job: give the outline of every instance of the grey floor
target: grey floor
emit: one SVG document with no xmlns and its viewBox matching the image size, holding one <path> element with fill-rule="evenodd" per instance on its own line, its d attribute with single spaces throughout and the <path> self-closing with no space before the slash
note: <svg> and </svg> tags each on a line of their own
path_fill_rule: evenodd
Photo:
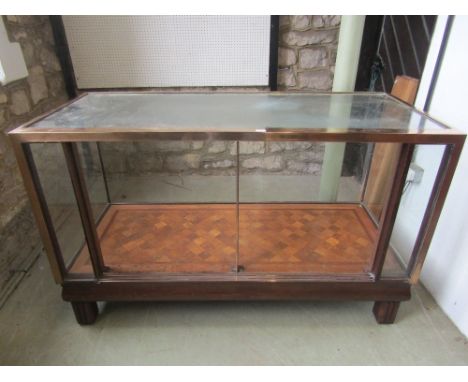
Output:
<svg viewBox="0 0 468 382">
<path fill-rule="evenodd" d="M 75 321 L 71 306 L 61 299 L 61 288 L 53 283 L 45 255 L 42 254 L 0 311 L 0 365 L 443 365 L 468 365 L 468 341 L 449 320 L 426 291 L 420 286 L 414 287 L 412 300 L 402 303 L 395 325 L 378 325 L 373 318 L 371 302 L 266 302 L 114 303 L 100 304 L 100 316 L 94 325 L 81 327 Z M 124 188 L 115 187 L 117 195 L 125 195 L 126 199 L 146 199 L 149 189 L 154 198 L 157 189 L 161 200 L 187 197 L 187 192 L 209 198 L 226 194 L 232 187 L 225 186 L 226 192 L 221 192 L 219 184 L 229 186 L 229 182 L 218 182 L 218 187 L 207 184 L 206 180 L 186 179 L 180 184 L 173 178 L 159 181 L 150 180 L 126 182 Z M 250 199 L 257 197 L 254 191 L 260 187 L 269 191 L 273 199 L 283 200 L 287 190 L 288 200 L 303 200 L 304 195 L 315 197 L 314 184 L 292 177 L 286 182 L 275 184 L 275 178 L 257 179 L 254 187 L 244 195 Z M 61 243 L 74 247 L 79 219 L 75 217 L 76 223 L 62 225 Z M 359 188 L 345 179 L 340 191 L 340 200 L 353 200 Z"/>
<path fill-rule="evenodd" d="M 10 298 L 0 311 L 0 365 L 468 365 L 468 341 L 444 314 L 425 290 L 419 286 L 414 289 L 412 299 L 402 304 L 395 325 L 377 325 L 372 315 L 370 302 L 294 302 L 110 303 L 100 305 L 100 316 L 94 325 L 81 327 L 75 321 L 71 306 L 60 299 L 60 287 L 53 283 L 45 256 L 42 255 Z"/>
</svg>

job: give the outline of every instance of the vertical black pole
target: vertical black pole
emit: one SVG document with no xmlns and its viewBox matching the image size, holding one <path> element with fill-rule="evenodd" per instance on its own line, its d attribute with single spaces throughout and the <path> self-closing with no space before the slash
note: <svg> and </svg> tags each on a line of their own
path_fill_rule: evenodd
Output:
<svg viewBox="0 0 468 382">
<path fill-rule="evenodd" d="M 271 16 L 270 39 L 270 56 L 269 79 L 269 84 L 270 90 L 275 91 L 277 90 L 278 56 L 278 49 L 279 27 L 279 16 Z"/>
</svg>

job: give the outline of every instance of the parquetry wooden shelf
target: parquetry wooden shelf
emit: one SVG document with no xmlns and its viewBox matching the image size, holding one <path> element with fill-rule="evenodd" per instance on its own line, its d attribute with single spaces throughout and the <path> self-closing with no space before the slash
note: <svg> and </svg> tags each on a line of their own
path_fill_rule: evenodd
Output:
<svg viewBox="0 0 468 382">
<path fill-rule="evenodd" d="M 91 325 L 98 316 L 97 301 L 162 300 L 349 299 L 375 301 L 374 313 L 379 323 L 393 323 L 400 302 L 409 299 L 411 286 L 417 281 L 466 137 L 387 95 L 378 93 L 347 93 L 325 94 L 266 92 L 244 93 L 159 93 L 103 92 L 85 94 L 69 103 L 14 130 L 10 134 L 55 280 L 62 286 L 64 300 L 71 301 L 78 323 Z M 282 170 L 274 161 L 290 160 L 293 155 L 310 159 L 301 149 L 324 142 L 364 143 L 370 149 L 374 143 L 385 144 L 396 156 L 385 173 L 379 172 L 382 151 L 363 166 L 362 176 L 347 180 L 362 189 L 356 198 L 346 190 L 346 200 L 322 200 L 303 181 L 320 182 L 320 174 L 311 173 L 309 161 L 299 170 L 296 162 Z M 403 261 L 391 244 L 391 237 L 410 162 L 416 145 L 445 145 L 440 166 L 410 257 Z M 201 149 L 216 141 L 226 152 L 226 159 L 214 166 L 199 164 L 217 150 Z M 166 176 L 203 176 L 200 189 L 171 184 Z M 169 140 L 195 143 L 183 146 L 185 151 L 168 159 L 158 153 L 172 151 Z M 252 149 L 241 149 L 244 142 L 264 142 L 262 158 L 252 158 Z M 147 148 L 154 142 L 159 143 L 144 156 L 138 154 L 138 144 L 125 149 L 123 142 L 144 142 Z M 272 142 L 303 143 L 289 146 L 287 159 L 281 148 L 269 149 Z M 166 160 L 171 160 L 179 173 L 160 176 Z M 264 185 L 272 178 L 282 180 L 283 193 Z M 148 165 L 142 171 L 142 161 L 161 161 L 159 171 Z M 162 185 L 179 187 L 176 193 L 164 192 Z M 266 177 L 258 166 L 265 164 L 272 171 Z M 117 193 L 115 183 L 129 191 Z M 180 167 L 178 160 L 184 160 L 188 169 Z M 121 163 L 126 163 L 133 173 L 123 169 Z M 223 173 L 218 183 L 209 181 Z M 135 184 L 131 180 L 137 175 L 141 177 Z M 101 145 L 107 145 L 103 155 Z"/>
</svg>

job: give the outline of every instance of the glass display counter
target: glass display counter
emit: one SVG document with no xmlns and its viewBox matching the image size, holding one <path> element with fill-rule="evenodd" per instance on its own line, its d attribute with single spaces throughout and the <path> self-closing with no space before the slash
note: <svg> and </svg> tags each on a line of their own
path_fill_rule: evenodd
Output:
<svg viewBox="0 0 468 382">
<path fill-rule="evenodd" d="M 71 302 L 79 324 L 92 324 L 98 316 L 98 301 L 336 299 L 375 301 L 373 312 L 379 323 L 393 323 L 400 302 L 409 299 L 411 286 L 417 281 L 466 137 L 390 96 L 382 93 L 289 93 L 277 92 L 215 93 L 95 92 L 86 94 L 10 132 L 11 138 L 55 281 L 62 286 L 63 300 Z M 410 246 L 399 245 L 397 213 L 408 189 L 419 181 L 412 166 L 416 152 L 428 151 L 435 157 L 439 170 L 422 175 L 432 183 L 417 222 L 412 227 L 417 232 Z"/>
</svg>

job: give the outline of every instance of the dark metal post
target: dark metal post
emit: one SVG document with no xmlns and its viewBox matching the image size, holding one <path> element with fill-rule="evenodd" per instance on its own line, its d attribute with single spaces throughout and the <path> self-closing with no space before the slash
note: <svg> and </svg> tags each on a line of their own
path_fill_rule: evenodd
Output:
<svg viewBox="0 0 468 382">
<path fill-rule="evenodd" d="M 277 82 L 278 64 L 278 49 L 279 43 L 278 45 L 279 31 L 279 16 L 271 16 L 270 27 L 270 54 L 269 77 L 269 86 L 271 91 L 276 91 L 278 86 Z"/>
</svg>

